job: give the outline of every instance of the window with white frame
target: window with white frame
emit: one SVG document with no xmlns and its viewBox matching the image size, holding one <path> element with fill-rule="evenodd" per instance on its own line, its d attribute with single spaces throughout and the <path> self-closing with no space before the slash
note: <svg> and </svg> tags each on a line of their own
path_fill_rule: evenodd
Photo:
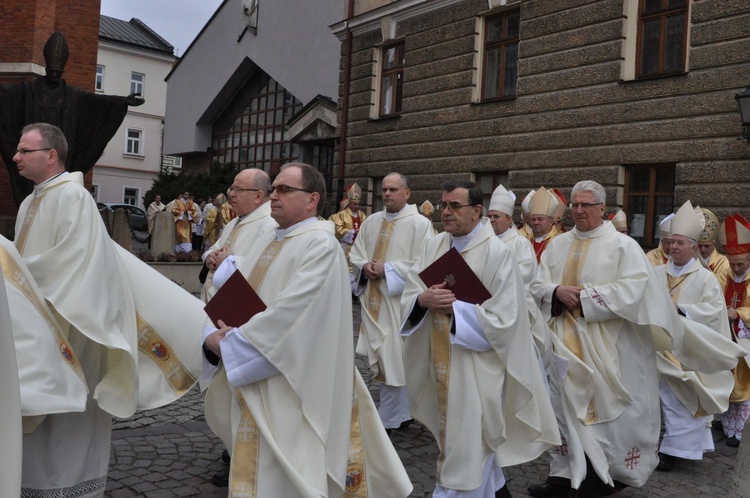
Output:
<svg viewBox="0 0 750 498">
<path fill-rule="evenodd" d="M 382 48 L 380 83 L 380 116 L 386 116 L 401 113 L 403 79 L 404 71 L 404 53 L 405 43 L 402 41 Z"/>
<path fill-rule="evenodd" d="M 139 156 L 143 156 L 143 131 L 138 129 L 131 128 L 127 128 L 126 133 L 125 154 Z"/>
<path fill-rule="evenodd" d="M 104 78 L 105 66 L 101 65 L 97 65 L 96 69 L 95 88 L 96 91 L 101 92 L 103 91 Z"/>
<path fill-rule="evenodd" d="M 131 77 L 130 94 L 139 94 L 142 98 L 144 94 L 145 75 L 141 73 L 131 72 Z"/>
<path fill-rule="evenodd" d="M 136 206 L 138 201 L 139 195 L 139 189 L 130 187 L 124 187 L 123 192 L 123 203 L 131 205 Z"/>
</svg>

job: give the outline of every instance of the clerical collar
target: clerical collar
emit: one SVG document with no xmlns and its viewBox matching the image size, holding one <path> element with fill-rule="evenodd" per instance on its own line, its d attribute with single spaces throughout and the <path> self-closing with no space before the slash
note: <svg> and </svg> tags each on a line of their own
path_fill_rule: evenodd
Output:
<svg viewBox="0 0 750 498">
<path fill-rule="evenodd" d="M 359 211 L 352 211 L 350 208 L 349 210 L 350 212 L 352 217 L 359 218 Z"/>
<path fill-rule="evenodd" d="M 60 176 L 67 174 L 68 172 L 64 170 L 64 171 L 61 172 L 36 185 L 36 187 L 40 187 L 42 188 L 52 181 L 53 180 Z"/>
<path fill-rule="evenodd" d="M 687 269 L 691 267 L 691 266 L 696 260 L 694 256 L 689 262 L 682 266 L 677 266 L 672 259 L 667 263 L 671 274 L 676 277 L 678 277 L 685 273 Z"/>
<path fill-rule="evenodd" d="M 455 247 L 459 253 L 465 248 L 476 235 L 483 225 L 480 221 L 475 228 L 468 234 L 463 236 L 451 236 L 451 247 Z"/>
<path fill-rule="evenodd" d="M 745 278 L 750 270 L 750 269 L 744 273 L 740 276 L 736 276 L 738 275 L 734 274 L 734 279 L 735 283 L 739 283 L 743 282 Z"/>
<path fill-rule="evenodd" d="M 548 234 L 546 234 L 540 237 L 534 237 L 535 241 L 538 243 L 542 242 Z"/>
<path fill-rule="evenodd" d="M 406 207 L 408 205 L 405 205 L 402 209 L 397 212 L 393 213 L 387 211 L 386 209 L 385 214 L 386 221 L 390 222 L 394 220 Z"/>
<path fill-rule="evenodd" d="M 318 220 L 316 216 L 313 216 L 284 229 L 280 228 L 276 228 L 276 240 L 279 241 L 285 237 L 288 234 L 292 232 L 298 228 L 304 225 Z"/>
</svg>

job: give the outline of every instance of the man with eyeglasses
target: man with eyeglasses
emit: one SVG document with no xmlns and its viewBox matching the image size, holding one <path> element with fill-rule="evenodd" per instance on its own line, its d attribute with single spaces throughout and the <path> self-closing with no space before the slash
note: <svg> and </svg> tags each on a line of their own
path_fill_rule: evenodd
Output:
<svg viewBox="0 0 750 498">
<path fill-rule="evenodd" d="M 656 267 L 667 264 L 669 260 L 670 248 L 672 241 L 671 234 L 669 230 L 669 227 L 674 214 L 672 213 L 663 218 L 659 223 L 660 235 L 660 242 L 658 246 L 646 253 L 647 258 L 652 265 Z"/>
<path fill-rule="evenodd" d="M 432 237 L 426 244 L 420 257 L 409 271 L 401 302 L 402 327 L 407 389 L 412 415 L 432 432 L 440 448 L 434 497 L 506 498 L 511 496 L 501 468 L 533 460 L 560 441 L 559 434 L 530 332 L 524 286 L 513 253 L 496 237 L 491 224 L 482 222 L 482 190 L 475 183 L 464 180 L 453 180 L 443 184 L 442 202 L 439 207 L 445 232 Z M 493 297 L 482 303 L 475 304 L 459 301 L 445 282 L 427 288 L 418 274 L 452 248 L 456 249 Z"/>
<path fill-rule="evenodd" d="M 528 492 L 536 498 L 566 496 L 575 491 L 579 497 L 605 497 L 626 486 L 642 487 L 656 467 L 660 424 L 658 378 L 655 351 L 672 351 L 672 343 L 681 344 L 682 326 L 666 291 L 659 282 L 639 245 L 632 238 L 620 236 L 612 223 L 602 220 L 606 209 L 604 188 L 595 181 L 582 181 L 573 186 L 570 205 L 575 225 L 572 230 L 553 239 L 542 257 L 531 291 L 550 326 L 556 366 L 549 370 L 551 395 L 564 443 L 552 452 L 550 476 L 545 483 L 529 487 Z"/>
<path fill-rule="evenodd" d="M 174 201 L 172 205 L 172 214 L 174 218 L 175 226 L 175 253 L 186 252 L 192 251 L 192 224 L 198 221 L 197 208 L 191 198 L 189 192 L 185 192 Z"/>
<path fill-rule="evenodd" d="M 385 209 L 371 215 L 363 222 L 349 256 L 354 278 L 354 294 L 361 297 L 362 307 L 362 323 L 356 351 L 367 358 L 376 380 L 380 383 L 380 401 L 378 411 L 385 428 L 391 430 L 406 428 L 412 423 L 405 384 L 402 340 L 398 333 L 401 325 L 400 302 L 408 269 L 421 253 L 425 243 L 434 234 L 431 222 L 419 213 L 415 205 L 407 203 L 411 194 L 407 178 L 399 173 L 390 173 L 382 179 L 382 196 Z"/>
<path fill-rule="evenodd" d="M 307 164 L 293 163 L 283 166 L 270 191 L 271 216 L 279 227 L 257 239 L 238 267 L 268 308 L 236 328 L 219 321 L 220 328 L 207 327 L 205 338 L 205 377 L 213 376 L 205 402 L 207 422 L 232 451 L 229 496 L 238 496 L 240 492 L 262 497 L 325 496 L 361 495 L 403 498 L 413 489 L 400 461 L 381 424 L 367 387 L 356 369 L 352 349 L 352 314 L 347 265 L 331 222 L 317 220 L 326 196 L 325 180 L 318 170 Z M 220 286 L 228 273 L 225 262 L 216 271 L 213 284 Z"/>
<path fill-rule="evenodd" d="M 233 183 L 227 192 L 229 205 L 237 217 L 227 223 L 221 234 L 203 255 L 203 259 L 209 272 L 203 286 L 201 298 L 206 302 L 211 299 L 217 290 L 212 283 L 214 271 L 227 257 L 236 268 L 258 238 L 265 233 L 272 230 L 276 227 L 276 223 L 270 216 L 271 211 L 268 196 L 271 184 L 269 176 L 265 171 L 255 168 L 241 170 L 235 177 Z"/>
<path fill-rule="evenodd" d="M 20 174 L 35 183 L 34 192 L 22 202 L 17 218 L 14 243 L 67 340 L 67 346 L 77 355 L 88 390 L 84 411 L 58 410 L 30 421 L 39 426 L 23 436 L 23 496 L 45 495 L 51 488 L 64 495 L 102 496 L 104 492 L 109 461 L 112 417 L 128 418 L 139 408 L 155 408 L 179 397 L 195 383 L 200 363 L 199 355 L 185 352 L 179 345 L 186 344 L 188 352 L 199 348 L 201 335 L 194 322 L 202 322 L 205 316 L 197 299 L 151 269 L 110 239 L 92 196 L 84 187 L 83 173 L 64 171 L 68 143 L 59 127 L 37 122 L 24 127 L 14 160 Z M 180 313 L 165 320 L 164 306 L 180 308 Z"/>
<path fill-rule="evenodd" d="M 529 204 L 529 222 L 532 234 L 529 240 L 532 242 L 537 261 L 538 263 L 542 254 L 546 249 L 553 238 L 563 233 L 555 224 L 555 220 L 554 216 L 558 212 L 559 204 L 558 198 L 553 191 L 541 186 L 531 197 Z"/>
</svg>

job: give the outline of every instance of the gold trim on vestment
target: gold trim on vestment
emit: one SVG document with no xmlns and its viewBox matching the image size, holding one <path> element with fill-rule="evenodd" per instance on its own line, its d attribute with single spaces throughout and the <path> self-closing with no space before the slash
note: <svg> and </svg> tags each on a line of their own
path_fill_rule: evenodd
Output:
<svg viewBox="0 0 750 498">
<path fill-rule="evenodd" d="M 666 273 L 667 281 L 667 285 L 669 294 L 674 304 L 678 304 L 678 300 L 681 292 L 681 285 L 685 280 L 689 274 L 684 275 L 681 277 L 675 277 Z M 681 364 L 671 351 L 661 351 L 662 355 L 669 361 L 681 369 Z"/>
<path fill-rule="evenodd" d="M 29 232 L 31 226 L 42 199 L 45 194 L 43 194 L 38 197 L 33 198 L 30 204 L 25 217 L 18 237 L 15 242 L 16 248 L 21 255 L 23 254 L 23 250 L 25 246 Z"/>
<path fill-rule="evenodd" d="M 257 498 L 257 478 L 259 454 L 259 432 L 255 421 L 245 402 L 240 389 L 236 389 L 236 394 L 241 410 L 241 416 L 234 443 L 231 467 L 228 498 Z"/>
<path fill-rule="evenodd" d="M 344 498 L 368 498 L 366 479 L 364 453 L 359 416 L 358 398 L 355 386 L 353 401 L 350 432 L 350 440 L 346 480 Z M 356 374 L 355 376 L 355 385 L 356 387 Z"/>
<path fill-rule="evenodd" d="M 448 390 L 450 374 L 451 360 L 450 328 L 451 324 L 451 316 L 433 310 L 431 334 L 432 338 L 433 365 L 437 396 L 439 416 L 439 439 L 440 453 L 437 464 L 438 482 L 446 451 L 446 428 L 447 412 Z"/>
<path fill-rule="evenodd" d="M 136 322 L 138 334 L 138 349 L 155 363 L 161 370 L 167 382 L 177 395 L 180 396 L 187 392 L 197 381 L 185 367 L 174 352 L 173 348 L 166 342 L 140 314 L 136 312 Z"/>
<path fill-rule="evenodd" d="M 251 412 L 245 402 L 241 390 L 235 389 L 241 412 L 241 416 L 234 443 L 230 471 L 229 498 L 255 498 L 257 494 L 257 480 L 259 453 L 259 438 L 257 425 Z M 267 271 L 279 253 L 283 245 L 288 239 L 284 238 L 280 241 L 275 240 L 269 243 L 253 267 L 247 279 L 252 288 L 257 291 L 260 287 L 266 275 Z"/>
<path fill-rule="evenodd" d="M 78 377 L 85 383 L 84 373 L 76 355 L 57 321 L 48 306 L 33 289 L 22 268 L 19 264 L 4 247 L 0 247 L 0 263 L 2 266 L 4 277 L 15 286 L 18 290 L 22 292 L 44 319 L 58 346 L 58 352 Z"/>
<path fill-rule="evenodd" d="M 372 259 L 384 263 L 386 258 L 388 249 L 395 225 L 395 222 L 383 219 L 379 231 Z M 384 297 L 380 287 L 382 278 L 368 283 L 368 296 L 364 304 L 373 321 L 377 322 Z M 375 375 L 374 379 L 379 382 L 386 382 L 384 371 L 380 368 L 379 362 L 371 366 L 374 371 Z M 364 330 L 362 325 L 360 330 Z"/>
<path fill-rule="evenodd" d="M 580 278 L 592 240 L 591 238 L 583 239 L 574 238 L 566 262 L 563 273 L 561 285 L 572 286 L 580 286 Z M 563 307 L 561 316 L 563 325 L 563 343 L 575 356 L 585 363 L 582 344 L 579 335 L 577 318 L 581 317 L 581 309 L 569 310 Z M 595 397 L 591 398 L 587 409 L 585 423 L 590 424 L 596 423 L 599 418 L 597 412 Z"/>
</svg>

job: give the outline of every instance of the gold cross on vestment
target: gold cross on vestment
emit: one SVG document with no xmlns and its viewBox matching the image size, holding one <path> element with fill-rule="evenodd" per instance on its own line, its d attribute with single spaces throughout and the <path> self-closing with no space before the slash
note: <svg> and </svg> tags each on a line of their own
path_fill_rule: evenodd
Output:
<svg viewBox="0 0 750 498">
<path fill-rule="evenodd" d="M 738 292 L 734 292 L 731 301 L 730 300 L 732 309 L 736 309 L 741 302 L 740 298 L 739 300 Z"/>
</svg>

